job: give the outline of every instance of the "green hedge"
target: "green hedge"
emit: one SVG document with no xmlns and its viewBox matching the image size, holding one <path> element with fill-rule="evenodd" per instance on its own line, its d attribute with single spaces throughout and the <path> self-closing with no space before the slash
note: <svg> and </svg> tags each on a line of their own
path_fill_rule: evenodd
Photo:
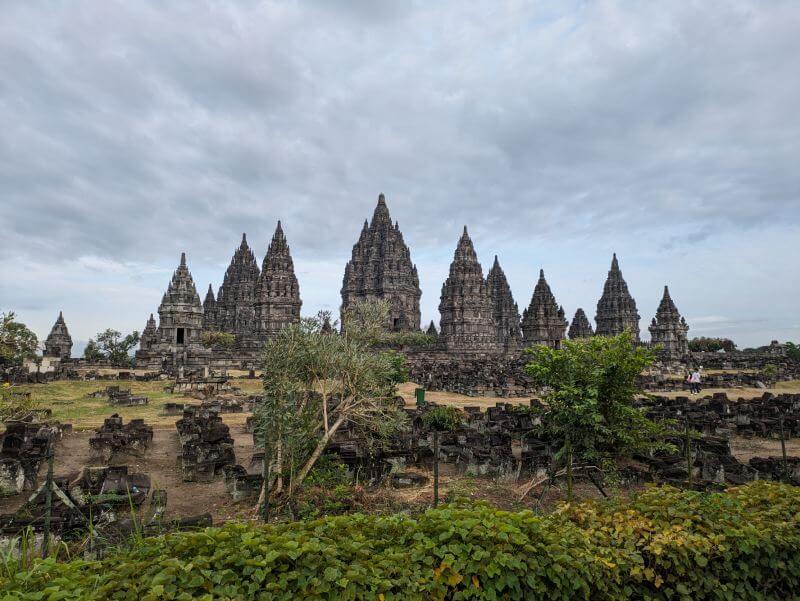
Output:
<svg viewBox="0 0 800 601">
<path fill-rule="evenodd" d="M 667 487 L 648 489 L 629 502 L 588 502 L 566 507 L 543 517 L 527 511 L 511 513 L 484 506 L 446 507 L 416 517 L 351 515 L 265 527 L 234 523 L 193 533 L 178 533 L 150 539 L 134 550 L 98 561 L 40 562 L 32 569 L 0 584 L 0 599 L 294 599 L 737 599 L 800 599 L 800 489 L 761 482 L 717 494 L 686 492 Z"/>
</svg>

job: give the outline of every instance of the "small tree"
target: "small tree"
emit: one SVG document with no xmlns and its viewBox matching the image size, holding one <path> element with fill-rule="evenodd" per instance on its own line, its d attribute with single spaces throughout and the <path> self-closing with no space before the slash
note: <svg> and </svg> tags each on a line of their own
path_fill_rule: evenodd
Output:
<svg viewBox="0 0 800 601">
<path fill-rule="evenodd" d="M 227 332 L 215 331 L 204 331 L 201 335 L 201 342 L 205 348 L 214 348 L 212 347 L 228 349 L 232 347 L 235 343 L 235 335 Z"/>
<path fill-rule="evenodd" d="M 422 420 L 424 425 L 433 431 L 434 480 L 434 507 L 438 506 L 439 496 L 439 436 L 441 432 L 454 431 L 461 425 L 461 412 L 453 406 L 437 406 L 424 414 Z"/>
<path fill-rule="evenodd" d="M 670 447 L 662 443 L 666 431 L 664 425 L 647 419 L 643 411 L 632 406 L 637 391 L 635 378 L 653 362 L 653 352 L 643 347 L 634 345 L 632 335 L 627 332 L 615 337 L 597 337 L 565 341 L 560 349 L 538 346 L 528 350 L 534 358 L 524 369 L 544 391 L 546 406 L 543 410 L 541 432 L 561 445 L 555 460 L 563 460 L 566 466 L 568 498 L 572 499 L 572 466 L 575 457 L 608 465 L 610 461 L 636 453 Z"/>
<path fill-rule="evenodd" d="M 777 380 L 779 373 L 778 367 L 774 364 L 768 363 L 770 364 L 765 364 L 761 371 L 761 374 L 766 381 L 767 384 L 774 384 Z"/>
<path fill-rule="evenodd" d="M 84 351 L 84 358 L 90 361 L 107 360 L 113 365 L 118 366 L 128 366 L 132 363 L 129 353 L 139 342 L 140 337 L 137 330 L 123 337 L 122 333 L 116 330 L 108 329 L 97 334 L 96 339 L 90 339 Z"/>
<path fill-rule="evenodd" d="M 20 365 L 25 359 L 35 359 L 38 346 L 38 338 L 26 325 L 16 320 L 15 312 L 0 313 L 0 365 Z"/>
<path fill-rule="evenodd" d="M 785 346 L 786 348 L 786 355 L 791 359 L 796 361 L 800 361 L 800 345 L 792 342 L 786 342 Z"/>
</svg>

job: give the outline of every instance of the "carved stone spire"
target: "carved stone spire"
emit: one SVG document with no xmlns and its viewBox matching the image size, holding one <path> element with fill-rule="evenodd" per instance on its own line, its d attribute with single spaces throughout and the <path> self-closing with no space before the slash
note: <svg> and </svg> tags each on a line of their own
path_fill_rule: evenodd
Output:
<svg viewBox="0 0 800 601">
<path fill-rule="evenodd" d="M 592 328 L 586 315 L 582 308 L 578 308 L 570 325 L 568 333 L 570 339 L 574 339 L 590 337 L 594 335 Z"/>
<path fill-rule="evenodd" d="M 417 271 L 410 258 L 410 252 L 397 225 L 393 224 L 383 195 L 381 193 L 370 224 L 365 223 L 357 242 L 353 247 L 351 259 L 346 266 L 341 292 L 342 298 L 342 315 L 351 304 L 361 301 L 384 299 L 390 303 L 390 320 L 386 327 L 396 331 L 418 331 L 420 327 L 420 301 L 421 293 Z"/>
<path fill-rule="evenodd" d="M 156 322 L 152 313 L 151 313 L 149 318 L 143 331 L 140 339 L 139 348 L 140 351 L 151 351 L 158 343 L 158 335 Z"/>
<path fill-rule="evenodd" d="M 519 348 L 522 337 L 520 327 L 520 315 L 505 274 L 499 263 L 497 255 L 495 255 L 493 266 L 489 271 L 487 277 L 487 284 L 492 302 L 494 320 L 499 342 L 507 350 Z"/>
<path fill-rule="evenodd" d="M 426 331 L 426 335 L 427 334 L 434 337 L 434 338 L 438 338 L 438 332 L 436 328 L 435 324 L 433 320 L 432 319 Z"/>
<path fill-rule="evenodd" d="M 620 270 L 616 254 L 614 254 L 608 276 L 604 286 L 603 293 L 597 305 L 596 325 L 596 336 L 615 336 L 629 329 L 633 334 L 636 341 L 639 342 L 639 321 L 640 317 L 637 310 L 635 301 L 630 293 Z"/>
<path fill-rule="evenodd" d="M 203 317 L 203 308 L 192 277 L 186 263 L 186 255 L 182 252 L 180 264 L 173 275 L 167 290 L 158 309 L 159 317 L 158 339 L 160 344 L 175 346 L 200 345 L 200 339 Z"/>
<path fill-rule="evenodd" d="M 62 359 L 69 359 L 71 356 L 71 351 L 73 343 L 67 327 L 63 317 L 63 312 L 59 312 L 59 315 L 52 328 L 44 344 L 44 350 L 43 355 L 47 357 L 56 357 Z"/>
<path fill-rule="evenodd" d="M 204 317 L 203 318 L 203 329 L 208 331 L 219 330 L 219 325 L 217 315 L 217 304 L 211 284 L 209 284 L 206 296 L 203 302 Z"/>
<path fill-rule="evenodd" d="M 280 330 L 284 325 L 299 322 L 302 303 L 300 298 L 299 287 L 289 246 L 279 220 L 276 229 L 265 256 L 255 290 L 255 306 L 258 338 L 263 341 Z"/>
<path fill-rule="evenodd" d="M 241 243 L 235 252 L 225 274 L 216 302 L 217 314 L 217 325 L 221 331 L 232 333 L 236 335 L 238 344 L 250 339 L 255 333 L 256 328 L 255 319 L 255 289 L 259 276 L 259 268 L 254 254 L 248 245 L 245 234 L 243 234 Z"/>
<path fill-rule="evenodd" d="M 681 360 L 689 354 L 687 335 L 689 328 L 685 320 L 680 314 L 669 293 L 669 289 L 665 285 L 663 296 L 656 313 L 649 327 L 652 345 L 661 345 L 659 353 L 662 359 L 673 361 Z"/>
<path fill-rule="evenodd" d="M 540 270 L 539 278 L 533 292 L 530 304 L 523 314 L 522 323 L 523 341 L 526 346 L 537 345 L 544 345 L 553 348 L 559 348 L 565 336 L 567 324 L 562 307 L 559 307 L 551 290 L 545 278 L 543 270 Z"/>
<path fill-rule="evenodd" d="M 441 315 L 439 340 L 448 350 L 498 352 L 501 348 L 493 315 L 493 303 L 466 226 L 455 251 L 454 259 L 450 266 L 449 275 L 442 287 L 439 309 Z"/>
</svg>

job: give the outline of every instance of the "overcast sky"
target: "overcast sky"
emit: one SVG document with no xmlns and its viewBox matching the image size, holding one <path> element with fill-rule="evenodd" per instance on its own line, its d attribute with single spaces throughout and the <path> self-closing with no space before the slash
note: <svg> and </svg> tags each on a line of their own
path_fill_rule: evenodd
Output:
<svg viewBox="0 0 800 601">
<path fill-rule="evenodd" d="M 421 275 L 423 321 L 438 321 L 439 292 L 462 227 L 467 224 L 485 272 L 498 254 L 521 310 L 528 305 L 540 266 L 569 318 L 582 306 L 592 319 L 614 250 L 641 313 L 644 336 L 666 283 L 695 335 L 727 335 L 743 346 L 800 338 L 800 3 L 795 1 L 599 2 L 408 2 L 384 0 L 279 2 L 21 2 L 3 1 L 0 28 L 0 310 L 13 310 L 43 338 L 62 309 L 77 346 L 104 328 L 140 330 L 157 306 L 183 250 L 202 298 L 210 281 L 216 290 L 243 231 L 261 260 L 278 218 L 282 220 L 295 260 L 305 314 L 339 307 L 342 271 L 364 220 L 382 191 L 404 234 Z"/>
</svg>

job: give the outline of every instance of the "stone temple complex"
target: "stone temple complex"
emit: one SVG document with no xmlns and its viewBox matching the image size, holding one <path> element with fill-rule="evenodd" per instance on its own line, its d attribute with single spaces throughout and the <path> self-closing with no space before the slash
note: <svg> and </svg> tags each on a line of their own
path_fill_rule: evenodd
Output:
<svg viewBox="0 0 800 601">
<path fill-rule="evenodd" d="M 421 322 L 420 305 L 421 292 L 416 266 L 412 263 L 409 250 L 397 223 L 393 224 L 383 194 L 380 194 L 371 222 L 365 221 L 359 239 L 353 247 L 351 259 L 346 265 L 341 292 L 342 302 L 341 307 L 343 323 L 346 310 L 353 303 L 366 300 L 387 300 L 390 306 L 390 323 L 386 324 L 393 331 L 419 331 Z"/>
<path fill-rule="evenodd" d="M 283 227 L 279 221 L 260 266 L 244 234 L 216 293 L 209 284 L 202 304 L 183 254 L 158 309 L 158 324 L 152 314 L 147 322 L 136 357 L 138 367 L 176 371 L 180 369 L 214 369 L 239 366 L 253 369 L 264 342 L 286 325 L 300 321 L 302 301 L 291 252 Z M 629 329 L 639 341 L 639 314 L 614 254 L 598 306 L 594 331 L 583 309 L 578 309 L 569 325 L 541 269 L 529 304 L 521 316 L 498 256 L 485 276 L 468 232 L 465 226 L 440 294 L 440 323 L 432 322 L 424 329 L 433 342 L 424 349 L 405 349 L 411 355 L 422 353 L 437 362 L 492 355 L 518 361 L 523 349 L 534 344 L 558 348 L 569 332 L 569 339 L 615 335 Z M 353 303 L 374 299 L 388 300 L 391 310 L 387 330 L 421 332 L 420 289 L 417 268 L 397 223 L 392 221 L 384 195 L 380 195 L 371 220 L 365 221 L 345 268 L 341 291 L 341 309 L 343 316 Z M 650 329 L 652 343 L 660 345 L 662 359 L 673 361 L 687 357 L 687 326 L 666 290 Z M 72 344 L 61 315 L 47 341 L 48 353 L 69 353 Z M 233 335 L 233 345 L 206 347 L 203 342 L 205 332 L 225 332 Z"/>
</svg>

